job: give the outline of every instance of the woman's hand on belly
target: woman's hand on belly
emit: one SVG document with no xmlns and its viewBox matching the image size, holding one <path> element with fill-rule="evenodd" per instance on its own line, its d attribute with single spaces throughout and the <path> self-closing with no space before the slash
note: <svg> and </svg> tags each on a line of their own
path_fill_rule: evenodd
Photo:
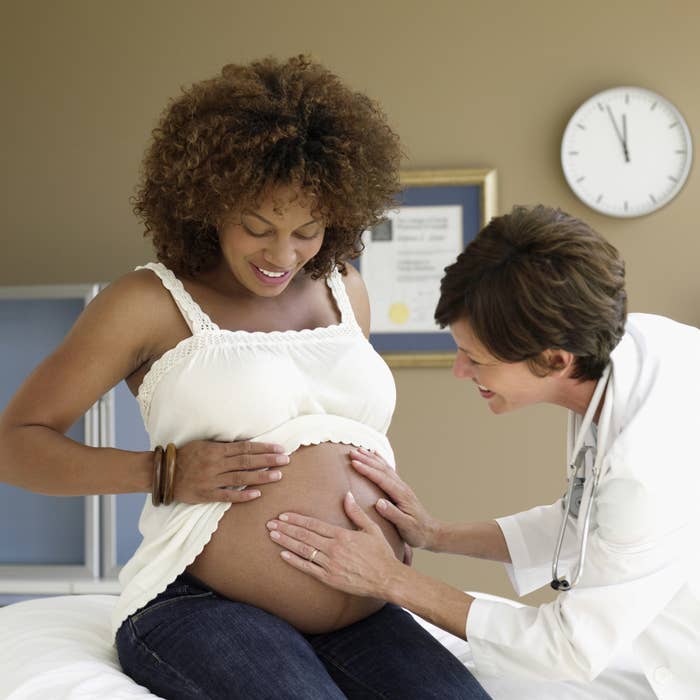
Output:
<svg viewBox="0 0 700 700">
<path fill-rule="evenodd" d="M 195 504 L 211 502 L 244 503 L 260 497 L 262 492 L 256 488 L 247 488 L 277 482 L 283 477 L 279 469 L 290 462 L 281 445 L 262 443 L 251 441 L 219 442 L 208 440 L 195 440 L 177 449 L 175 472 L 174 495 L 175 500 L 182 503 Z"/>
<path fill-rule="evenodd" d="M 295 513 L 285 513 L 267 523 L 271 539 L 284 548 L 281 555 L 290 565 L 335 589 L 356 595 L 388 599 L 390 595 L 389 585 L 400 576 L 403 564 L 397 560 L 395 553 L 387 541 L 381 529 L 358 505 L 350 491 L 344 499 L 344 508 L 348 517 L 359 529 L 353 530 L 339 527 L 318 519 Z"/>
</svg>

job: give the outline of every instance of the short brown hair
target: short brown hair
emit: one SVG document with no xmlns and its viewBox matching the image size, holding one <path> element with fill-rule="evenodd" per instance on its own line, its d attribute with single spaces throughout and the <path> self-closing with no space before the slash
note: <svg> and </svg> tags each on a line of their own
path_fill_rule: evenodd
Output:
<svg viewBox="0 0 700 700">
<path fill-rule="evenodd" d="M 507 362 L 528 361 L 533 372 L 545 376 L 550 369 L 544 362 L 541 353 L 547 349 L 564 349 L 577 356 L 573 376 L 577 379 L 598 379 L 608 362 L 610 354 L 624 333 L 627 303 L 624 262 L 615 248 L 587 224 L 557 209 L 540 205 L 532 208 L 517 206 L 508 214 L 492 219 L 451 265 L 446 268 L 435 318 L 442 328 L 466 316 L 479 340 L 494 357 Z"/>
<path fill-rule="evenodd" d="M 194 274 L 212 267 L 219 259 L 218 230 L 224 220 L 243 209 L 256 206 L 271 186 L 294 185 L 313 197 L 327 226 L 322 249 L 305 267 L 315 278 L 328 274 L 335 265 L 360 254 L 362 232 L 381 220 L 386 210 L 394 206 L 394 197 L 400 188 L 398 172 L 401 154 L 398 137 L 389 127 L 379 106 L 370 98 L 343 85 L 337 76 L 306 56 L 296 56 L 282 63 L 271 57 L 244 65 L 226 65 L 219 76 L 195 84 L 167 106 L 144 158 L 141 183 L 133 200 L 134 211 L 145 223 L 145 234 L 152 236 L 158 259 L 176 272 Z"/>
</svg>

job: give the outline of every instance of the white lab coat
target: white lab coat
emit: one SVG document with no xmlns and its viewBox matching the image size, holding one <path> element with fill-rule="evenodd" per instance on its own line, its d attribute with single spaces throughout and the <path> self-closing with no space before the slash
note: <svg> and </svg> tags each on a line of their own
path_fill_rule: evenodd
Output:
<svg viewBox="0 0 700 700">
<path fill-rule="evenodd" d="M 476 600 L 470 608 L 466 630 L 477 670 L 486 675 L 520 676 L 532 679 L 590 681 L 600 674 L 621 651 L 630 649 L 656 695 L 663 700 L 700 699 L 700 451 L 700 330 L 657 316 L 630 313 L 624 336 L 612 354 L 612 372 L 605 399 L 613 404 L 606 432 L 602 473 L 592 517 L 586 564 L 579 586 L 542 606 L 517 608 L 489 600 Z M 561 500 L 553 504 L 499 519 L 513 562 L 506 567 L 517 594 L 523 595 L 551 582 L 551 564 L 562 515 Z M 561 560 L 572 571 L 578 558 L 578 542 L 591 480 L 587 479 L 580 522 L 570 518 Z"/>
</svg>

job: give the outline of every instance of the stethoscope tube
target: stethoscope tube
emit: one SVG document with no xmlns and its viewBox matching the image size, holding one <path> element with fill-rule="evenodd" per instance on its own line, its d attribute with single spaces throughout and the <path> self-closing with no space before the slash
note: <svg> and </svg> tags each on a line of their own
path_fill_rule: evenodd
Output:
<svg viewBox="0 0 700 700">
<path fill-rule="evenodd" d="M 600 476 L 603 453 L 602 449 L 597 452 L 592 471 L 592 485 L 586 508 L 579 546 L 579 560 L 571 582 L 564 576 L 560 576 L 558 571 L 561 552 L 568 522 L 572 509 L 573 494 L 578 474 L 581 469 L 585 470 L 585 462 L 584 441 L 603 396 L 611 371 L 611 366 L 607 365 L 598 382 L 583 419 L 576 433 L 576 437 L 568 466 L 568 486 L 563 511 L 562 520 L 552 562 L 552 580 L 550 584 L 553 589 L 563 592 L 569 591 L 579 583 L 584 569 L 593 504 L 595 500 Z M 601 425 L 607 424 L 612 407 L 612 399 L 606 405 L 606 414 L 605 419 L 601 416 Z M 573 434 L 575 427 L 575 417 L 571 411 L 569 417 L 569 437 Z M 598 444 L 604 445 L 604 437 L 601 433 Z"/>
</svg>

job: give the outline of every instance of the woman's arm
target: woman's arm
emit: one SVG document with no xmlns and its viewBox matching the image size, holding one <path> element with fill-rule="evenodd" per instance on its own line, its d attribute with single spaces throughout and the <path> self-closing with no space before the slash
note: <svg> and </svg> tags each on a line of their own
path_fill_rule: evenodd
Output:
<svg viewBox="0 0 700 700">
<path fill-rule="evenodd" d="M 157 279 L 147 270 L 127 275 L 105 289 L 87 306 L 60 346 L 31 373 L 0 416 L 0 481 L 47 495 L 110 494 L 151 491 L 153 453 L 89 447 L 63 435 L 103 394 L 157 353 L 156 339 L 167 335 L 177 311 Z M 285 454 L 270 455 L 270 446 L 247 443 L 212 443 L 199 441 L 178 449 L 175 499 L 188 502 L 250 500 L 254 492 L 222 489 L 226 486 L 269 482 L 272 472 L 234 471 L 275 465 L 277 458 L 287 460 Z"/>
<path fill-rule="evenodd" d="M 162 305 L 141 276 L 132 273 L 101 292 L 85 309 L 59 347 L 30 374 L 0 416 L 0 480 L 27 489 L 51 495 L 76 495 L 105 493 L 146 492 L 150 490 L 152 460 L 150 454 L 89 447 L 65 437 L 64 433 L 108 390 L 139 367 L 149 353 L 149 331 L 158 331 L 158 318 Z"/>
</svg>

